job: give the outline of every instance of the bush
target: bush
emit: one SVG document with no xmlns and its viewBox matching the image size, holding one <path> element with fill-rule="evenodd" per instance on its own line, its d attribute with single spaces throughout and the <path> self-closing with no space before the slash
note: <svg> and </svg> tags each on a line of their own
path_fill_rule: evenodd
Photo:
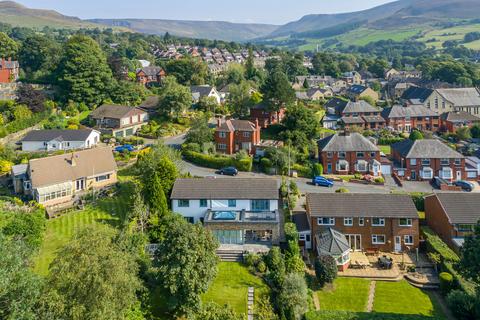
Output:
<svg viewBox="0 0 480 320">
<path fill-rule="evenodd" d="M 251 157 L 238 160 L 234 158 L 226 156 L 215 155 L 215 156 L 192 151 L 188 150 L 184 150 L 183 155 L 187 161 L 189 161 L 200 166 L 216 169 L 220 169 L 225 167 L 232 166 L 236 167 L 240 171 L 251 171 L 253 162 Z"/>
<path fill-rule="evenodd" d="M 294 182 L 296 181 L 291 180 L 289 184 L 289 188 L 291 193 L 296 196 L 299 196 L 300 194 L 300 192 L 296 183 Z"/>
<path fill-rule="evenodd" d="M 286 222 L 284 226 L 284 230 L 286 239 L 287 242 L 292 240 L 294 241 L 298 241 L 298 232 L 295 223 L 290 222 Z"/>
<path fill-rule="evenodd" d="M 245 258 L 245 264 L 246 266 L 251 268 L 252 267 L 256 267 L 256 266 L 261 260 L 260 256 L 258 254 L 252 253 L 248 253 Z"/>
<path fill-rule="evenodd" d="M 291 166 L 291 170 L 296 171 L 299 177 L 310 178 L 312 178 L 312 168 L 309 166 L 303 166 L 299 164 L 295 164 Z"/>
<path fill-rule="evenodd" d="M 314 163 L 312 166 L 313 175 L 315 176 L 319 176 L 323 175 L 324 170 L 323 169 L 323 165 L 319 163 Z"/>
<path fill-rule="evenodd" d="M 263 157 L 265 158 L 261 158 L 260 163 L 262 167 L 264 172 L 266 173 L 270 173 L 270 169 L 272 168 L 272 161 L 270 159 Z"/>
<path fill-rule="evenodd" d="M 199 144 L 195 143 L 186 143 L 182 145 L 182 150 L 185 151 L 191 151 L 199 153 L 201 153 L 201 148 Z"/>
<path fill-rule="evenodd" d="M 475 313 L 476 300 L 475 297 L 464 292 L 459 290 L 453 290 L 448 294 L 447 299 L 447 303 L 450 309 L 457 319 L 462 320 L 470 320 L 477 319 Z"/>
<path fill-rule="evenodd" d="M 410 195 L 418 211 L 420 211 L 424 212 L 425 210 L 424 199 L 425 193 L 419 192 L 412 192 L 414 193 L 410 193 Z"/>
<path fill-rule="evenodd" d="M 354 175 L 354 179 L 361 180 L 362 178 L 362 174 L 359 173 L 355 173 Z"/>
<path fill-rule="evenodd" d="M 381 145 L 391 145 L 398 142 L 403 141 L 404 139 L 400 137 L 380 137 L 378 140 L 378 144 Z"/>
<path fill-rule="evenodd" d="M 378 177 L 374 179 L 374 182 L 377 183 L 385 183 L 385 179 L 382 177 Z"/>
<path fill-rule="evenodd" d="M 327 283 L 332 283 L 337 276 L 338 271 L 335 259 L 329 255 L 322 255 L 317 257 L 315 261 L 315 271 L 316 277 L 319 283 L 323 287 Z"/>
<path fill-rule="evenodd" d="M 438 235 L 434 233 L 431 229 L 427 227 L 423 227 L 422 230 L 423 234 L 425 235 L 427 248 L 427 252 L 431 252 L 438 253 L 441 257 L 442 263 L 443 261 L 452 262 L 457 262 L 460 260 L 457 254 L 452 250 L 448 246 L 448 245 L 443 242 Z"/>
<path fill-rule="evenodd" d="M 447 272 L 443 272 L 439 274 L 440 286 L 440 288 L 443 294 L 446 295 L 452 290 L 453 280 L 453 275 Z"/>
<path fill-rule="evenodd" d="M 264 261 L 260 261 L 257 265 L 257 271 L 263 274 L 264 273 L 265 273 L 267 268 L 265 263 Z"/>
<path fill-rule="evenodd" d="M 334 192 L 337 193 L 349 193 L 349 190 L 347 188 L 343 187 L 342 187 L 338 189 Z"/>
</svg>

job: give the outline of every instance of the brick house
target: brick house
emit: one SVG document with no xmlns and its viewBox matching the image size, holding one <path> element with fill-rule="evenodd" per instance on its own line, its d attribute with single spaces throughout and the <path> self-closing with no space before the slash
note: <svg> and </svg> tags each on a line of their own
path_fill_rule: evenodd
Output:
<svg viewBox="0 0 480 320">
<path fill-rule="evenodd" d="M 278 112 L 274 111 L 268 111 L 267 105 L 260 103 L 250 108 L 250 121 L 254 122 L 258 120 L 258 124 L 259 124 L 261 128 L 265 128 L 273 124 L 281 123 L 284 117 L 285 119 L 285 114 L 286 108 L 281 108 Z"/>
<path fill-rule="evenodd" d="M 166 75 L 166 74 L 163 68 L 154 66 L 147 66 L 149 67 L 145 67 L 137 69 L 136 76 L 137 82 L 143 84 L 143 85 L 156 84 L 161 84 Z"/>
<path fill-rule="evenodd" d="M 95 128 L 104 134 L 108 134 L 120 138 L 130 136 L 135 134 L 137 130 L 147 123 L 148 119 L 148 115 L 145 111 L 135 107 L 116 105 L 102 105 L 94 110 L 90 115 L 91 120 L 95 122 Z"/>
<path fill-rule="evenodd" d="M 353 174 L 357 172 L 364 174 L 371 174 L 377 177 L 381 175 L 381 162 L 380 150 L 369 140 L 358 133 L 350 133 L 347 131 L 327 137 L 318 141 L 319 155 L 319 161 L 323 166 L 325 174 L 337 174 L 344 175 Z"/>
<path fill-rule="evenodd" d="M 356 101 L 360 100 L 360 98 L 365 97 L 369 97 L 373 99 L 374 101 L 378 101 L 379 99 L 379 95 L 377 92 L 370 88 L 366 86 L 362 85 L 352 85 L 352 86 L 348 88 L 346 92 L 346 96 L 350 99 Z"/>
<path fill-rule="evenodd" d="M 409 132 L 413 129 L 432 131 L 438 131 L 440 123 L 439 116 L 436 112 L 421 105 L 411 105 L 407 106 L 395 105 L 392 107 L 384 109 L 381 114 L 386 122 L 386 126 L 400 132 Z"/>
<path fill-rule="evenodd" d="M 441 127 L 441 131 L 455 133 L 458 128 L 465 127 L 471 127 L 475 124 L 480 123 L 480 118 L 464 111 L 450 111 L 452 112 L 447 112 L 441 115 L 440 119 Z"/>
<path fill-rule="evenodd" d="M 476 224 L 480 219 L 480 197 L 474 194 L 460 193 L 437 193 L 425 197 L 425 216 L 428 226 L 438 234 L 450 247 L 458 252 L 464 241 L 465 236 L 472 234 Z"/>
<path fill-rule="evenodd" d="M 18 61 L 12 61 L 10 57 L 8 60 L 1 58 L 0 63 L 0 83 L 9 83 L 17 81 L 19 77 L 19 69 L 20 69 Z"/>
<path fill-rule="evenodd" d="M 313 248 L 317 247 L 317 240 L 315 236 L 329 227 L 345 235 L 352 251 L 363 251 L 373 248 L 386 252 L 400 252 L 417 248 L 419 243 L 419 222 L 417 210 L 409 195 L 392 194 L 318 193 L 307 193 L 306 198 L 306 211 L 312 230 Z"/>
<path fill-rule="evenodd" d="M 426 139 L 413 141 L 407 138 L 406 140 L 396 143 L 391 146 L 392 150 L 392 155 L 394 162 L 394 172 L 402 179 L 417 181 L 426 180 L 430 180 L 437 176 L 449 181 L 458 180 L 463 180 L 467 179 L 467 175 L 465 167 L 465 157 L 437 139 Z"/>
<path fill-rule="evenodd" d="M 336 110 L 337 114 L 341 117 L 340 122 L 345 128 L 358 127 L 375 130 L 375 129 L 379 129 L 385 126 L 385 120 L 380 116 L 381 111 L 378 109 L 372 106 L 366 101 L 361 100 L 355 102 L 349 101 L 344 105 L 340 103 L 338 108 Z"/>
<path fill-rule="evenodd" d="M 261 129 L 257 120 L 255 123 L 245 120 L 227 120 L 223 121 L 219 119 L 217 123 L 217 126 L 214 137 L 217 151 L 223 153 L 230 154 L 234 154 L 241 150 L 245 150 L 250 154 L 254 154 L 254 146 L 260 143 L 260 133 Z"/>
</svg>

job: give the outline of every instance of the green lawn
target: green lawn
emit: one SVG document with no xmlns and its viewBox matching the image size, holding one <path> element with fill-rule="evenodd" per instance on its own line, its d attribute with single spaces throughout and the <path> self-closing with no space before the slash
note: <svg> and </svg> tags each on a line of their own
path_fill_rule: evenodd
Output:
<svg viewBox="0 0 480 320">
<path fill-rule="evenodd" d="M 366 310 L 370 281 L 356 278 L 337 278 L 334 282 L 333 289 L 324 289 L 316 292 L 319 300 L 321 310 L 337 310 L 358 312 L 362 312 Z"/>
<path fill-rule="evenodd" d="M 220 262 L 218 266 L 218 273 L 216 278 L 207 292 L 202 297 L 202 301 L 207 302 L 214 302 L 220 305 L 228 304 L 238 313 L 242 313 L 247 314 L 247 299 L 248 287 L 255 287 L 255 299 L 263 295 L 268 294 L 269 290 L 263 280 L 251 274 L 246 267 L 239 263 L 225 262 Z"/>
<path fill-rule="evenodd" d="M 389 145 L 380 145 L 378 146 L 380 150 L 380 151 L 387 155 L 391 154 L 391 146 Z"/>
<path fill-rule="evenodd" d="M 129 203 L 129 188 L 124 183 L 121 187 L 118 193 L 115 197 L 102 199 L 97 202 L 94 206 L 90 205 L 83 210 L 72 212 L 51 220 L 47 221 L 46 231 L 44 241 L 39 253 L 35 259 L 34 271 L 39 274 L 44 275 L 48 274 L 49 265 L 55 257 L 56 251 L 68 242 L 77 229 L 90 225 L 96 225 L 100 227 L 106 224 L 116 226 L 123 220 L 128 209 Z"/>
<path fill-rule="evenodd" d="M 439 306 L 439 303 L 435 297 L 426 292 L 412 286 L 405 281 L 398 282 L 377 282 L 376 285 L 374 305 L 373 310 L 380 313 L 390 313 L 410 315 L 418 315 L 422 316 L 433 317 L 436 319 L 445 319 L 445 317 Z"/>
</svg>

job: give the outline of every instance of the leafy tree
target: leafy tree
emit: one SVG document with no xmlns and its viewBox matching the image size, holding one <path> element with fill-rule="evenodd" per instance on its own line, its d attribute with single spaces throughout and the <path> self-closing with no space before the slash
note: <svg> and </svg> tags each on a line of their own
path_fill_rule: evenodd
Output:
<svg viewBox="0 0 480 320">
<path fill-rule="evenodd" d="M 80 35 L 75 35 L 68 40 L 64 47 L 64 54 L 60 62 L 58 70 L 58 76 L 59 84 L 67 100 L 71 100 L 78 103 L 83 102 L 87 104 L 96 105 L 100 104 L 109 98 L 110 92 L 114 84 L 112 73 L 106 61 L 106 57 L 97 43 L 91 37 Z"/>
<path fill-rule="evenodd" d="M 43 112 L 45 109 L 46 95 L 40 90 L 34 89 L 32 85 L 28 84 L 23 84 L 18 87 L 16 95 L 17 95 L 16 103 L 26 105 L 33 113 Z"/>
<path fill-rule="evenodd" d="M 464 126 L 459 128 L 458 128 L 455 133 L 456 137 L 460 140 L 467 140 L 471 138 L 472 137 L 470 132 L 470 128 L 468 126 Z"/>
<path fill-rule="evenodd" d="M 284 258 L 279 247 L 275 247 L 270 250 L 265 259 L 266 264 L 268 269 L 267 277 L 271 283 L 274 290 L 279 290 L 282 286 L 285 279 L 286 270 Z"/>
<path fill-rule="evenodd" d="M 312 61 L 313 69 L 316 75 L 328 75 L 334 77 L 338 77 L 340 74 L 340 70 L 337 62 L 334 55 L 330 53 L 319 52 L 314 55 Z"/>
<path fill-rule="evenodd" d="M 255 319 L 262 320 L 278 320 L 278 316 L 273 312 L 273 308 L 267 296 L 264 298 L 258 298 L 256 299 L 254 307 Z M 263 261 L 259 263 L 262 265 Z"/>
<path fill-rule="evenodd" d="M 236 63 L 233 63 L 229 64 L 226 71 L 225 72 L 225 80 L 226 84 L 237 84 L 245 80 L 244 73 L 245 75 L 245 70 L 243 66 L 240 64 Z"/>
<path fill-rule="evenodd" d="M 197 108 L 205 112 L 210 112 L 215 113 L 218 107 L 219 106 L 215 97 L 213 97 L 201 96 L 197 104 Z"/>
<path fill-rule="evenodd" d="M 19 51 L 19 61 L 22 68 L 30 72 L 36 72 L 42 69 L 52 70 L 58 61 L 58 54 L 59 49 L 57 44 L 49 38 L 38 34 L 33 35 L 28 37 L 23 41 Z"/>
<path fill-rule="evenodd" d="M 197 58 L 186 57 L 176 60 L 171 60 L 167 63 L 166 68 L 166 73 L 170 75 L 175 77 L 180 84 L 185 85 L 199 85 L 204 84 L 208 74 L 208 69 L 206 64 L 202 60 Z"/>
<path fill-rule="evenodd" d="M 12 58 L 16 57 L 17 51 L 18 51 L 18 47 L 17 43 L 6 34 L 4 32 L 0 32 L 0 57 L 7 58 L 11 57 Z"/>
<path fill-rule="evenodd" d="M 323 287 L 327 283 L 332 283 L 337 276 L 337 267 L 335 259 L 329 255 L 321 255 L 315 259 L 315 271 L 316 277 L 319 283 Z"/>
<path fill-rule="evenodd" d="M 470 132 L 473 138 L 480 138 L 480 125 L 478 124 L 473 125 L 470 129 Z"/>
<path fill-rule="evenodd" d="M 16 240 L 8 240 L 4 235 L 0 233 L 0 307 L 0 318 L 7 320 L 35 320 L 37 315 L 36 304 L 41 295 L 42 285 L 41 278 L 34 274 L 31 269 L 29 258 L 30 250 L 22 241 Z"/>
<path fill-rule="evenodd" d="M 300 253 L 300 249 L 298 243 L 298 241 L 293 240 L 289 240 L 291 241 L 288 241 L 288 245 L 287 249 L 285 253 L 285 260 L 286 272 L 289 273 L 302 273 L 305 269 L 305 265 L 301 257 Z"/>
<path fill-rule="evenodd" d="M 172 215 L 166 222 L 166 233 L 164 238 L 159 244 L 158 253 L 155 257 L 155 263 L 157 267 L 160 283 L 168 293 L 168 303 L 170 307 L 177 315 L 192 314 L 200 309 L 200 295 L 206 292 L 210 284 L 216 276 L 218 259 L 215 253 L 218 243 L 209 230 L 205 229 L 202 225 L 198 224 L 193 225 L 189 223 L 182 217 L 177 215 Z"/>
<path fill-rule="evenodd" d="M 271 74 L 269 75 L 261 89 L 261 93 L 263 94 L 263 101 L 267 106 L 269 110 L 279 113 L 281 108 L 291 104 L 295 101 L 295 93 L 285 73 L 276 70 Z"/>
<path fill-rule="evenodd" d="M 465 34 L 464 38 L 464 42 L 467 43 L 472 42 L 478 40 L 480 40 L 480 32 L 470 32 L 466 34 Z"/>
<path fill-rule="evenodd" d="M 243 320 L 244 317 L 235 313 L 233 309 L 228 305 L 221 306 L 217 304 L 213 303 L 207 303 L 202 306 L 200 311 L 192 316 L 190 320 Z"/>
<path fill-rule="evenodd" d="M 240 117 L 248 116 L 250 108 L 253 105 L 251 97 L 250 92 L 251 87 L 249 83 L 245 81 L 243 81 L 236 84 L 231 84 L 229 87 L 229 101 L 233 108 L 234 113 Z"/>
<path fill-rule="evenodd" d="M 168 213 L 168 207 L 167 200 L 165 194 L 164 187 L 158 173 L 154 172 L 148 184 L 144 186 L 144 191 L 151 211 L 150 218 L 150 224 L 154 225 L 158 225 L 161 218 L 165 217 Z"/>
<path fill-rule="evenodd" d="M 316 137 L 318 133 L 319 127 L 319 122 L 316 117 L 313 111 L 307 108 L 301 104 L 300 104 L 289 107 L 287 110 L 283 123 L 286 129 L 286 131 L 281 134 L 284 140 L 291 140 L 292 144 L 297 146 L 301 146 L 306 145 L 308 141 Z"/>
<path fill-rule="evenodd" d="M 461 250 L 461 260 L 458 266 L 460 271 L 464 276 L 473 281 L 478 285 L 480 285 L 480 250 L 479 252 L 480 244 L 480 220 L 475 227 L 474 233 L 470 236 L 467 236 Z"/>
<path fill-rule="evenodd" d="M 423 133 L 418 130 L 414 130 L 410 133 L 409 138 L 409 139 L 413 141 L 420 140 L 424 139 Z"/>
<path fill-rule="evenodd" d="M 113 102 L 117 104 L 135 106 L 140 104 L 144 101 L 147 96 L 148 92 L 143 85 L 138 84 L 134 82 L 122 80 L 115 85 L 113 87 L 110 94 Z"/>
<path fill-rule="evenodd" d="M 287 319 L 292 319 L 298 320 L 302 318 L 304 314 L 308 309 L 308 290 L 306 282 L 302 274 L 294 273 L 286 275 L 283 285 L 280 294 L 279 294 L 277 303 L 279 304 L 280 308 Z"/>
<path fill-rule="evenodd" d="M 381 78 L 384 76 L 384 73 L 387 68 L 389 68 L 389 65 L 387 61 L 383 59 L 377 58 L 374 62 L 373 64 L 368 67 L 368 71 L 375 75 L 376 77 Z"/>
<path fill-rule="evenodd" d="M 247 59 L 245 63 L 245 77 L 249 80 L 254 80 L 257 75 L 257 70 L 255 67 L 254 62 L 253 49 L 250 47 L 248 50 L 248 55 Z"/>
<path fill-rule="evenodd" d="M 177 117 L 191 106 L 192 102 L 192 97 L 191 92 L 189 88 L 179 84 L 173 76 L 167 76 L 164 81 L 164 85 L 160 93 L 158 107 L 164 114 L 170 115 L 174 115 Z"/>
<path fill-rule="evenodd" d="M 362 96 L 364 97 L 360 97 L 360 100 L 366 101 L 368 103 L 373 106 L 376 106 L 376 102 L 372 97 L 368 96 Z"/>
<path fill-rule="evenodd" d="M 76 233 L 71 241 L 59 251 L 57 256 L 50 266 L 50 271 L 41 303 L 40 314 L 40 319 L 124 319 L 125 314 L 137 303 L 136 294 L 142 285 L 137 277 L 138 267 L 132 254 L 120 250 L 115 240 L 115 234 L 112 228 L 101 228 L 87 227 Z"/>
<path fill-rule="evenodd" d="M 132 204 L 130 216 L 130 220 L 135 220 L 136 224 L 140 230 L 141 233 L 143 234 L 147 227 L 148 222 L 150 214 L 150 210 L 146 204 L 141 193 L 141 187 L 136 183 L 132 197 Z"/>
<path fill-rule="evenodd" d="M 32 251 L 39 249 L 43 241 L 44 234 L 46 225 L 45 214 L 43 210 L 38 210 L 31 212 L 17 212 L 11 213 L 11 217 L 7 219 L 2 229 L 3 233 L 7 236 L 22 240 Z"/>
<path fill-rule="evenodd" d="M 209 126 L 208 117 L 204 116 L 200 116 L 194 120 L 191 127 L 186 136 L 186 143 L 195 143 L 201 146 L 205 143 L 212 142 L 214 134 L 212 130 Z"/>
</svg>

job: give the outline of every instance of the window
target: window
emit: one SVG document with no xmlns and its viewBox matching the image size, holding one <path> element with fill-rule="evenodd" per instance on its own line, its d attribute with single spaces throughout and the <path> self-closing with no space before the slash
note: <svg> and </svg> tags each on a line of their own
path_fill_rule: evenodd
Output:
<svg viewBox="0 0 480 320">
<path fill-rule="evenodd" d="M 187 200 L 181 199 L 183 200 L 178 200 L 178 207 L 189 207 L 189 200 Z"/>
<path fill-rule="evenodd" d="M 97 182 L 106 181 L 104 180 L 109 180 L 110 178 L 110 174 L 106 174 L 108 175 L 103 175 L 95 177 L 95 181 Z"/>
<path fill-rule="evenodd" d="M 270 211 L 270 201 L 268 200 L 251 200 L 251 211 L 258 212 L 262 212 Z"/>
<path fill-rule="evenodd" d="M 449 163 L 449 159 L 447 159 L 443 158 L 442 160 L 441 158 L 440 164 L 443 166 L 449 166 L 450 162 Z"/>
<path fill-rule="evenodd" d="M 304 241 L 306 240 L 306 235 L 304 234 L 300 234 L 299 236 L 299 240 Z"/>
<path fill-rule="evenodd" d="M 359 220 L 359 226 L 364 226 L 364 218 L 359 218 L 358 222 Z"/>
<path fill-rule="evenodd" d="M 442 178 L 447 179 L 452 179 L 453 177 L 453 173 L 451 168 L 449 167 L 445 167 L 443 168 L 442 169 Z"/>
<path fill-rule="evenodd" d="M 357 152 L 356 154 L 357 158 L 364 158 L 364 152 Z"/>
<path fill-rule="evenodd" d="M 200 199 L 200 207 L 207 207 L 207 199 Z"/>
<path fill-rule="evenodd" d="M 430 159 L 422 159 L 422 165 L 425 166 L 429 166 L 430 164 Z"/>
<path fill-rule="evenodd" d="M 309 242 L 311 241 L 310 235 L 308 233 L 306 236 L 306 241 Z"/>
<path fill-rule="evenodd" d="M 371 152 L 370 155 L 373 159 L 374 158 L 376 157 L 376 152 Z"/>
<path fill-rule="evenodd" d="M 327 152 L 327 156 L 328 158 L 332 158 L 333 154 L 332 152 Z"/>
<path fill-rule="evenodd" d="M 368 171 L 367 170 L 367 164 L 368 166 L 367 162 L 362 160 L 363 161 L 358 161 L 357 166 L 357 171 L 364 172 Z"/>
<path fill-rule="evenodd" d="M 217 146 L 217 149 L 222 150 L 226 150 L 226 144 L 219 143 Z"/>
<path fill-rule="evenodd" d="M 234 199 L 229 199 L 228 202 L 228 207 L 236 207 L 236 200 Z"/>
<path fill-rule="evenodd" d="M 474 230 L 474 225 L 470 224 L 457 224 L 455 226 L 457 230 L 457 231 L 464 232 L 473 232 Z"/>
<path fill-rule="evenodd" d="M 455 166 L 461 166 L 461 159 L 455 159 Z"/>
<path fill-rule="evenodd" d="M 243 137 L 247 138 L 250 137 L 250 132 L 243 132 Z"/>
<path fill-rule="evenodd" d="M 399 221 L 399 225 L 402 226 L 412 226 L 412 219 L 410 218 L 400 218 Z"/>
<path fill-rule="evenodd" d="M 226 132 L 219 132 L 219 137 L 222 138 L 226 138 Z"/>
<path fill-rule="evenodd" d="M 404 241 L 405 245 L 413 245 L 414 243 L 413 236 L 411 235 L 405 235 L 404 237 Z"/>
<path fill-rule="evenodd" d="M 432 179 L 433 177 L 433 170 L 430 168 L 423 168 L 422 173 L 422 178 L 425 179 Z"/>
<path fill-rule="evenodd" d="M 410 159 L 410 165 L 412 166 L 416 166 L 417 164 L 417 159 Z"/>
<path fill-rule="evenodd" d="M 338 155 L 340 159 L 345 159 L 346 157 L 346 152 L 339 152 Z"/>
<path fill-rule="evenodd" d="M 383 218 L 372 218 L 372 226 L 385 226 L 385 219 Z"/>
<path fill-rule="evenodd" d="M 344 218 L 344 225 L 347 226 L 353 226 L 353 218 L 351 217 L 346 217 L 348 218 Z"/>
<path fill-rule="evenodd" d="M 185 217 L 184 219 L 189 223 L 193 224 L 194 222 L 194 218 L 192 217 Z"/>
<path fill-rule="evenodd" d="M 338 167 L 338 171 L 347 171 L 348 169 L 348 162 L 344 160 L 340 161 L 339 160 Z"/>
<path fill-rule="evenodd" d="M 385 235 L 372 235 L 372 244 L 385 244 Z"/>
<path fill-rule="evenodd" d="M 321 217 L 322 218 L 317 218 L 317 224 L 320 225 L 335 225 L 335 218 Z"/>
</svg>

